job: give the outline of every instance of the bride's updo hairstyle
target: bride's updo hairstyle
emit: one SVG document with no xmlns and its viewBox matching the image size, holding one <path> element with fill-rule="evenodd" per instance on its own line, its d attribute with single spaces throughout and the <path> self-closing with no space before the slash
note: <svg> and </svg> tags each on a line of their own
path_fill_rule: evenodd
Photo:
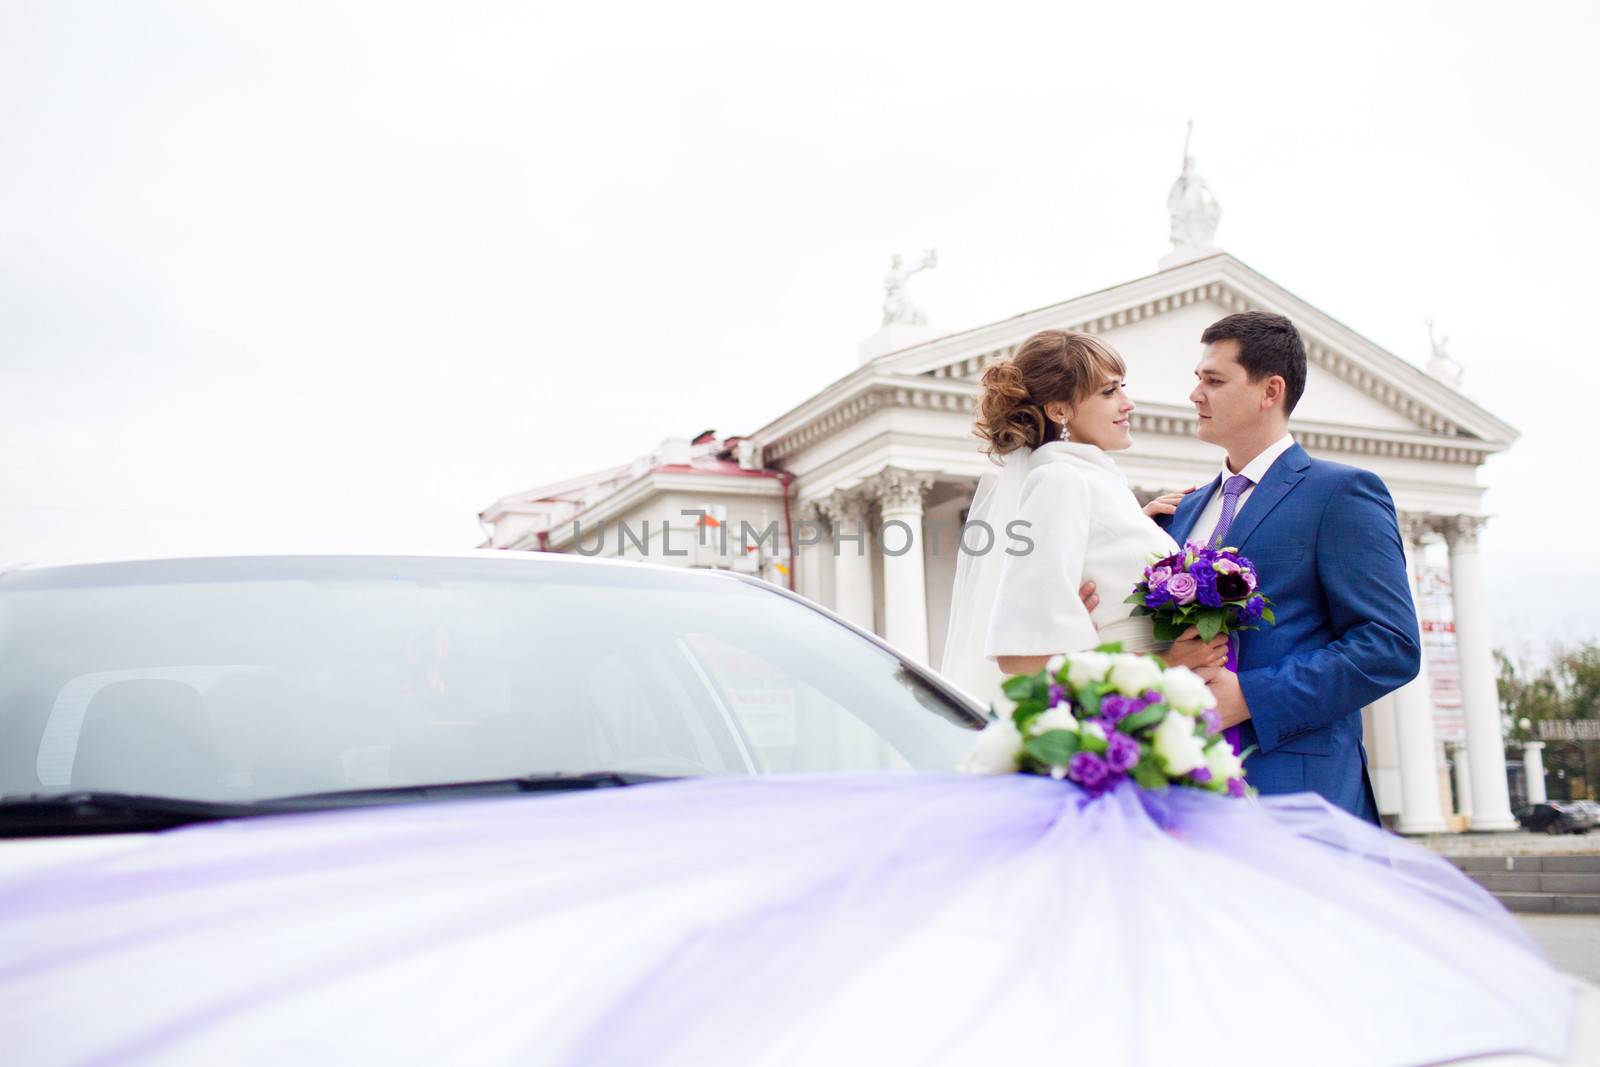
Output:
<svg viewBox="0 0 1600 1067">
<path fill-rule="evenodd" d="M 1060 428 L 1045 415 L 1044 405 L 1059 401 L 1072 407 L 1108 380 L 1125 376 L 1125 364 L 1113 348 L 1093 335 L 1063 330 L 1043 330 L 1027 338 L 1012 358 L 991 364 L 980 377 L 982 388 L 977 407 L 976 435 L 985 442 L 984 451 L 992 456 L 1002 456 L 1023 447 L 1033 448 L 1061 438 Z"/>
</svg>

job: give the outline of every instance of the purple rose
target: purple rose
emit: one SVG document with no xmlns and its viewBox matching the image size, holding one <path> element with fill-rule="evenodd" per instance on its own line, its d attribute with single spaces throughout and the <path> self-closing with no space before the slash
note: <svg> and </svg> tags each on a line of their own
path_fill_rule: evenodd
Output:
<svg viewBox="0 0 1600 1067">
<path fill-rule="evenodd" d="M 1142 704 L 1137 699 L 1117 694 L 1109 694 L 1102 699 L 1100 705 L 1100 715 L 1108 726 L 1113 727 L 1122 720 L 1142 708 Z"/>
<path fill-rule="evenodd" d="M 1141 706 L 1138 710 L 1160 703 L 1165 699 L 1162 693 L 1154 689 L 1149 689 L 1144 692 L 1141 697 Z"/>
<path fill-rule="evenodd" d="M 1212 772 L 1207 767 L 1200 767 L 1189 772 L 1188 777 L 1193 781 L 1199 783 L 1209 783 L 1212 779 Z"/>
<path fill-rule="evenodd" d="M 1212 565 L 1212 569 L 1219 574 L 1236 574 L 1240 573 L 1242 569 L 1239 563 L 1231 558 L 1225 556 L 1216 560 Z"/>
<path fill-rule="evenodd" d="M 1146 569 L 1146 578 L 1151 589 L 1165 582 L 1172 576 L 1173 568 L 1162 563 Z"/>
<path fill-rule="evenodd" d="M 1228 796 L 1236 798 L 1243 798 L 1246 794 L 1246 788 L 1244 779 L 1240 778 L 1233 778 L 1228 781 L 1227 786 Z"/>
<path fill-rule="evenodd" d="M 1049 706 L 1054 707 L 1062 703 L 1066 698 L 1065 690 L 1058 684 L 1053 682 L 1048 685 Z"/>
<path fill-rule="evenodd" d="M 1154 609 L 1162 607 L 1172 602 L 1173 598 L 1165 584 L 1151 588 L 1145 595 L 1144 602 L 1145 607 Z"/>
<path fill-rule="evenodd" d="M 1253 592 L 1258 588 L 1258 578 L 1257 574 L 1251 565 L 1247 561 L 1242 569 L 1241 574 L 1248 588 Z"/>
<path fill-rule="evenodd" d="M 1080 751 L 1072 756 L 1068 768 L 1068 776 L 1073 780 L 1092 792 L 1098 791 L 1105 785 L 1109 772 L 1106 761 L 1096 754 L 1084 751 Z"/>
<path fill-rule="evenodd" d="M 1222 728 L 1220 715 L 1214 708 L 1206 708 L 1201 711 L 1201 718 L 1208 734 L 1215 734 L 1220 732 Z"/>
<path fill-rule="evenodd" d="M 1166 591 L 1176 603 L 1186 605 L 1194 602 L 1198 593 L 1199 587 L 1198 583 L 1191 573 L 1181 572 L 1174 575 L 1166 584 Z"/>
<path fill-rule="evenodd" d="M 1111 771 L 1119 774 L 1128 772 L 1138 763 L 1141 756 L 1140 745 L 1134 738 L 1122 733 L 1116 733 L 1110 736 L 1105 761 Z"/>
<path fill-rule="evenodd" d="M 1218 575 L 1208 568 L 1195 576 L 1197 588 L 1197 598 L 1202 605 L 1214 608 L 1221 607 L 1223 603 L 1223 598 L 1218 590 L 1217 583 Z"/>
<path fill-rule="evenodd" d="M 1261 619 L 1265 608 L 1265 599 L 1259 595 L 1252 595 L 1244 604 L 1240 617 L 1241 622 L 1252 624 Z"/>
</svg>

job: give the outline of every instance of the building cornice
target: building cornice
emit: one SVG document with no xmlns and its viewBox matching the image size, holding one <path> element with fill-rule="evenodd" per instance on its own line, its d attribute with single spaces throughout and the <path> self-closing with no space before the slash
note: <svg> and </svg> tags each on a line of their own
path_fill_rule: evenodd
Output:
<svg viewBox="0 0 1600 1067">
<path fill-rule="evenodd" d="M 926 377 L 910 378 L 880 373 L 848 379 L 815 400 L 830 402 L 806 406 L 752 436 L 761 444 L 765 463 L 774 464 L 884 409 L 951 411 L 970 416 L 980 389 L 976 382 L 966 379 Z M 1443 463 L 1477 465 L 1505 445 L 1466 436 L 1450 436 L 1292 420 L 1291 429 L 1307 449 L 1356 456 L 1385 456 Z M 1146 404 L 1132 414 L 1134 432 L 1179 437 L 1193 437 L 1197 429 L 1193 410 L 1170 405 Z"/>
<path fill-rule="evenodd" d="M 542 531 L 531 531 L 508 547 L 559 549 L 572 541 L 576 523 L 592 530 L 610 522 L 656 494 L 668 492 L 711 493 L 720 495 L 781 496 L 784 490 L 776 475 L 769 477 L 705 473 L 650 471 L 585 509 L 571 516 L 556 526 Z M 541 532 L 547 536 L 542 547 L 539 542 Z"/>
</svg>

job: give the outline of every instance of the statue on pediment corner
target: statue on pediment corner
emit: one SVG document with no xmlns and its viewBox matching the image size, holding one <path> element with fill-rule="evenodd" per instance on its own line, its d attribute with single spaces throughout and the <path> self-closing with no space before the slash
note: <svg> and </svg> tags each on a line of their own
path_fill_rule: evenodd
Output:
<svg viewBox="0 0 1600 1067">
<path fill-rule="evenodd" d="M 927 317 L 921 308 L 910 301 L 905 292 L 907 283 L 913 275 L 937 266 L 937 251 L 931 248 L 924 251 L 921 262 L 916 266 L 908 269 L 903 264 L 903 257 L 899 254 L 893 255 L 890 268 L 884 277 L 885 295 L 883 305 L 883 325 L 903 324 L 920 326 L 927 324 Z"/>
</svg>

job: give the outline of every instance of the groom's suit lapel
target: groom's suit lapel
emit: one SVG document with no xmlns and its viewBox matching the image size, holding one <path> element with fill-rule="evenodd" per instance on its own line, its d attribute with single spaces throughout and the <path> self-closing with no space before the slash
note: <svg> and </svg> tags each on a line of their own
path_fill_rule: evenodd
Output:
<svg viewBox="0 0 1600 1067">
<path fill-rule="evenodd" d="M 1216 491 L 1221 481 L 1220 473 L 1213 481 L 1206 486 L 1188 494 L 1180 503 L 1167 532 L 1180 547 L 1185 545 L 1195 525 L 1211 497 Z"/>
<path fill-rule="evenodd" d="M 1242 549 L 1249 538 L 1263 520 L 1289 493 L 1304 477 L 1311 460 L 1302 447 L 1296 444 L 1287 449 L 1271 466 L 1245 502 L 1229 531 L 1227 539 L 1230 545 Z"/>
</svg>

